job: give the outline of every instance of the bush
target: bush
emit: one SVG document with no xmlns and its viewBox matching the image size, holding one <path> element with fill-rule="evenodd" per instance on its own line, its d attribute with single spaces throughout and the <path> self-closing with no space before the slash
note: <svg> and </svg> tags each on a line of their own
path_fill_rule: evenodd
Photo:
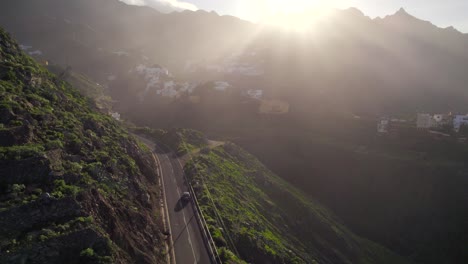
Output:
<svg viewBox="0 0 468 264">
<path fill-rule="evenodd" d="M 22 126 L 23 124 L 23 122 L 19 120 L 14 120 L 10 122 L 10 126 L 15 127 Z"/>
<path fill-rule="evenodd" d="M 26 145 L 22 146 L 2 147 L 0 147 L 0 159 L 20 160 L 23 159 L 41 155 L 44 154 L 44 147 L 39 145 Z"/>
<path fill-rule="evenodd" d="M 54 183 L 54 191 L 52 194 L 53 196 L 58 198 L 62 198 L 65 196 L 75 196 L 80 190 L 79 186 L 67 185 L 64 180 L 55 180 Z"/>
<path fill-rule="evenodd" d="M 64 146 L 61 140 L 53 140 L 46 143 L 46 149 L 49 150 L 58 149 L 62 149 Z"/>
<path fill-rule="evenodd" d="M 64 165 L 65 168 L 67 172 L 77 174 L 81 173 L 83 167 L 80 163 L 74 162 L 66 162 Z"/>
<path fill-rule="evenodd" d="M 80 252 L 80 256 L 83 257 L 91 258 L 95 256 L 94 250 L 91 248 L 87 248 L 85 249 Z"/>
<path fill-rule="evenodd" d="M 241 260 L 233 253 L 229 250 L 223 247 L 219 249 L 219 255 L 223 263 L 238 263 L 240 264 L 245 263 L 245 262 Z"/>
<path fill-rule="evenodd" d="M 23 184 L 13 184 L 11 188 L 12 192 L 15 193 L 19 193 L 24 191 L 25 189 L 25 185 Z"/>
<path fill-rule="evenodd" d="M 202 154 L 206 155 L 210 153 L 211 149 L 209 147 L 205 147 L 201 149 L 200 152 Z"/>
<path fill-rule="evenodd" d="M 90 222 L 91 224 L 94 220 L 92 216 L 87 216 L 89 217 L 79 217 L 77 218 L 77 222 L 90 224 Z"/>
</svg>

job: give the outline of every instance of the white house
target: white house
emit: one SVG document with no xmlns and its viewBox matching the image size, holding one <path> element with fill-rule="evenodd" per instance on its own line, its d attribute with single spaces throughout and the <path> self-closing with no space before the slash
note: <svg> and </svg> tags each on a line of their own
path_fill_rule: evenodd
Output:
<svg viewBox="0 0 468 264">
<path fill-rule="evenodd" d="M 450 124 L 451 119 L 450 115 L 441 114 L 437 114 L 433 115 L 424 113 L 418 113 L 417 116 L 417 128 L 426 129 L 438 127 L 440 127 L 444 125 Z"/>
<path fill-rule="evenodd" d="M 443 122 L 444 119 L 444 115 L 440 114 L 437 114 L 433 116 L 434 120 L 439 123 L 442 122 Z"/>
<path fill-rule="evenodd" d="M 263 90 L 257 90 L 251 89 L 247 91 L 247 96 L 251 98 L 260 100 L 263 96 Z"/>
<path fill-rule="evenodd" d="M 463 125 L 467 125 L 468 127 L 468 115 L 456 115 L 453 120 L 453 126 L 455 131 L 458 132 L 460 131 L 460 129 Z"/>
<path fill-rule="evenodd" d="M 388 119 L 384 118 L 380 120 L 379 121 L 377 125 L 377 132 L 380 133 L 388 133 L 388 130 L 390 122 Z"/>
<path fill-rule="evenodd" d="M 117 112 L 111 112 L 110 114 L 112 117 L 113 118 L 118 121 L 122 120 L 121 119 L 121 115 Z"/>
<path fill-rule="evenodd" d="M 425 113 L 418 113 L 417 116 L 417 120 L 416 124 L 417 128 L 426 129 L 437 126 L 436 125 L 436 122 L 432 115 Z"/>
</svg>

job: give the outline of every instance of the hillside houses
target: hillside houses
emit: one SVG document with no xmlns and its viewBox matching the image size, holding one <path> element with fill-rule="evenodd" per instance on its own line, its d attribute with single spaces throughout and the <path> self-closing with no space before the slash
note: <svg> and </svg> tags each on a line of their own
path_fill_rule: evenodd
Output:
<svg viewBox="0 0 468 264">
<path fill-rule="evenodd" d="M 386 118 L 383 118 L 378 121 L 377 128 L 378 133 L 388 133 L 389 130 L 390 120 Z"/>
<path fill-rule="evenodd" d="M 466 126 L 468 129 L 468 115 L 461 115 L 443 114 L 439 114 L 417 113 L 416 120 L 415 124 L 417 129 L 420 130 L 438 131 L 446 133 L 450 133 L 451 130 L 457 133 L 461 132 L 462 127 Z M 398 130 L 398 125 L 395 123 L 400 123 L 400 119 L 392 119 L 384 117 L 377 120 L 377 132 L 380 134 L 389 133 L 390 128 Z"/>
<path fill-rule="evenodd" d="M 417 115 L 416 126 L 418 129 L 422 129 L 439 128 L 445 126 L 450 125 L 452 120 L 451 121 L 452 117 L 449 113 L 449 115 L 441 114 L 437 114 L 433 115 L 425 113 L 418 113 Z"/>
<path fill-rule="evenodd" d="M 455 115 L 453 119 L 453 127 L 456 132 L 460 132 L 461 127 L 464 126 L 468 126 L 468 115 Z"/>
<path fill-rule="evenodd" d="M 468 115 L 462 115 L 442 114 L 435 114 L 433 115 L 425 113 L 417 113 L 416 127 L 419 129 L 442 129 L 440 128 L 452 129 L 459 134 L 461 128 L 466 125 L 468 127 Z"/>
</svg>

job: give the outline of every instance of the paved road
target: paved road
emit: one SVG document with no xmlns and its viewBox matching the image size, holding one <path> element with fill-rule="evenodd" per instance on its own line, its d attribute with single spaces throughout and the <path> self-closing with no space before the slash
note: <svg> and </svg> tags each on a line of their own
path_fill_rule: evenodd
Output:
<svg viewBox="0 0 468 264">
<path fill-rule="evenodd" d="M 175 256 L 175 260 L 177 264 L 193 264 L 191 263 L 207 264 L 211 263 L 207 248 L 204 242 L 202 234 L 195 215 L 195 210 L 191 202 L 185 203 L 180 200 L 182 193 L 188 191 L 184 178 L 182 167 L 177 158 L 171 153 L 150 141 L 144 138 L 139 137 L 148 147 L 152 148 L 154 153 L 160 164 L 167 205 L 167 212 L 169 217 L 171 237 L 172 239 L 171 243 L 172 245 L 169 250 L 172 255 L 172 249 Z"/>
</svg>

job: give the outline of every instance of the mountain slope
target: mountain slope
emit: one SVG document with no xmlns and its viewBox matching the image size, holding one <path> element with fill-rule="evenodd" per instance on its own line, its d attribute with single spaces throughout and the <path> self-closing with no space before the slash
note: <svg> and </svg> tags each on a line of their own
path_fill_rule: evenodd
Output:
<svg viewBox="0 0 468 264">
<path fill-rule="evenodd" d="M 468 112 L 465 102 L 468 97 L 465 87 L 466 79 L 468 36 L 450 28 L 439 28 L 428 22 L 417 19 L 403 10 L 384 18 L 370 19 L 357 9 L 337 10 L 327 19 L 316 24 L 310 32 L 299 34 L 266 28 L 228 16 L 221 16 L 203 11 L 188 11 L 163 14 L 148 7 L 129 6 L 116 0 L 87 0 L 67 2 L 56 0 L 29 1 L 19 0 L 0 2 L 0 23 L 15 35 L 24 44 L 32 47 L 30 51 L 61 65 L 70 65 L 79 72 L 87 74 L 100 83 L 106 84 L 108 76 L 125 75 L 129 70 L 142 63 L 154 64 L 158 63 L 175 74 L 194 77 L 196 82 L 216 79 L 225 80 L 247 89 L 262 89 L 266 98 L 281 98 L 287 100 L 299 112 L 313 112 L 323 108 L 328 111 L 349 112 L 364 114 L 408 114 L 416 111 L 439 112 Z M 259 78 L 239 74 L 231 69 L 233 57 L 237 57 L 241 62 L 238 66 L 245 69 L 255 66 L 261 74 Z M 190 69 L 189 65 L 199 65 L 194 74 Z M 219 70 L 224 67 L 230 70 Z"/>
<path fill-rule="evenodd" d="M 252 24 L 233 17 L 223 17 L 203 11 L 192 12 L 188 11 L 163 14 L 149 7 L 130 6 L 117 0 L 86 0 L 67 2 L 56 0 L 44 0 L 36 1 L 21 0 L 13 2 L 8 1 L 0 3 L 0 24 L 13 34 L 23 44 L 30 45 L 36 50 L 40 50 L 49 59 L 56 63 L 63 65 L 69 65 L 80 72 L 85 73 L 100 82 L 105 81 L 108 74 L 119 74 L 136 65 L 134 61 L 143 61 L 142 56 L 147 57 L 151 62 L 174 67 L 183 68 L 185 61 L 192 59 L 206 59 L 218 54 L 231 47 L 236 47 L 244 37 L 253 31 Z M 218 44 L 206 46 L 208 39 Z M 232 30 L 230 34 L 225 34 L 227 28 Z M 189 42 L 190 49 L 186 49 Z"/>
<path fill-rule="evenodd" d="M 145 0 L 141 1 L 125 0 L 119 0 L 128 4 L 132 4 L 145 5 L 155 9 L 160 12 L 165 13 L 170 13 L 175 11 L 192 10 L 196 9 L 196 6 L 186 2 L 177 1 L 155 0 Z"/>
<path fill-rule="evenodd" d="M 356 234 L 368 238 L 417 263 L 464 263 L 467 259 L 468 210 L 466 206 L 468 199 L 465 188 L 468 183 L 467 156 L 468 144 L 458 142 L 457 138 L 435 139 L 429 133 L 409 127 L 400 129 L 400 134 L 388 137 L 376 136 L 375 120 L 337 119 L 314 120 L 312 125 L 294 125 L 292 121 L 280 120 L 277 125 L 272 122 L 255 127 L 250 126 L 242 131 L 232 129 L 224 134 L 261 160 L 269 169 L 307 194 L 317 199 L 335 213 Z"/>
<path fill-rule="evenodd" d="M 239 257 L 250 263 L 410 263 L 379 245 L 354 235 L 329 211 L 310 199 L 268 170 L 254 157 L 233 144 L 229 144 L 209 150 L 202 150 L 202 154 L 196 157 L 186 165 L 185 169 L 194 188 L 215 240 L 221 248 L 225 260 L 232 258 L 235 263 L 242 263 L 232 256 L 233 252 L 237 252 Z"/>
<path fill-rule="evenodd" d="M 404 131 L 393 140 L 375 136 L 375 115 L 394 115 L 409 120 L 418 112 L 467 112 L 467 36 L 451 28 L 443 29 L 414 17 L 403 10 L 385 18 L 371 19 L 356 9 L 338 11 L 329 22 L 320 24 L 314 34 L 300 35 L 273 30 L 257 31 L 254 25 L 231 17 L 222 17 L 202 11 L 164 15 L 148 8 L 126 6 L 115 0 L 93 0 L 71 1 L 45 0 L 37 1 L 20 0 L 0 2 L 0 25 L 5 25 L 26 45 L 31 45 L 29 52 L 42 55 L 38 59 L 49 59 L 60 64 L 70 65 L 79 72 L 89 74 L 98 82 L 109 85 L 112 92 L 122 92 L 117 99 L 133 106 L 120 110 L 139 125 L 197 128 L 213 135 L 231 138 L 256 155 L 276 173 L 333 209 L 355 233 L 370 238 L 415 261 L 423 263 L 466 262 L 466 196 L 463 188 L 466 184 L 465 150 L 455 150 L 467 146 L 456 142 L 435 141 L 418 132 Z M 189 75 L 195 83 L 211 80 L 224 80 L 241 88 L 228 93 L 217 91 L 185 101 L 161 97 L 153 90 L 140 103 L 136 88 L 146 89 L 149 82 L 128 72 L 141 64 L 152 65 L 159 63 L 173 71 Z M 263 99 L 279 99 L 290 104 L 290 113 L 277 116 L 258 114 L 258 101 L 244 103 L 244 98 L 236 95 L 242 90 L 263 90 Z M 239 62 L 242 68 L 260 67 L 263 74 L 252 78 L 230 70 Z M 6 142 L 21 131 L 8 130 Z M 443 161 L 426 160 L 433 156 L 444 155 Z M 108 83 L 108 77 L 120 76 L 124 79 Z M 186 65 L 198 65 L 188 73 L 184 72 Z M 386 145 L 375 154 L 374 145 Z"/>
<path fill-rule="evenodd" d="M 78 91 L 60 80 L 23 53 L 6 32 L 0 29 L 0 212 L 0 263 L 159 263 L 164 261 L 164 245 L 160 229 L 159 207 L 156 166 L 150 155 L 110 117 L 99 113 L 91 100 L 80 95 Z"/>
</svg>

